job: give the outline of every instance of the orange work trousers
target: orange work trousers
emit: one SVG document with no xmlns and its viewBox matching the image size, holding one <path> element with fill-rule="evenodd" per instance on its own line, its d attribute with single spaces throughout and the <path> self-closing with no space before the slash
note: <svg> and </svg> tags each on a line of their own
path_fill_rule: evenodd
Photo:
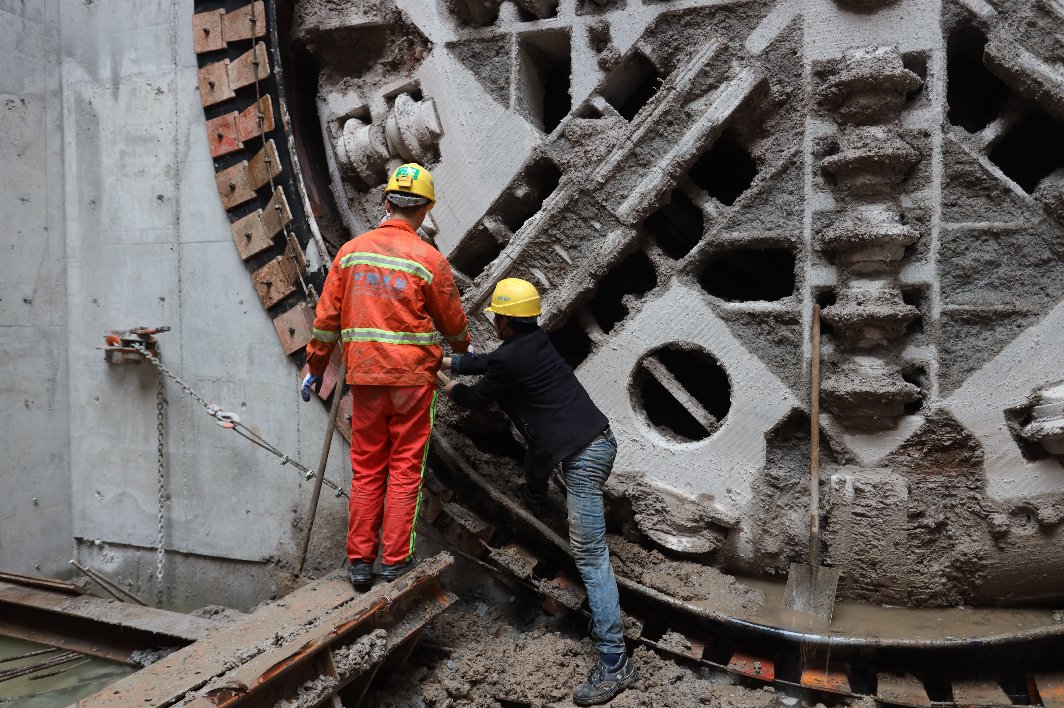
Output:
<svg viewBox="0 0 1064 708">
<path fill-rule="evenodd" d="M 352 386 L 351 452 L 352 476 L 347 554 L 350 562 L 375 560 L 383 538 L 383 564 L 397 564 L 408 560 L 415 551 L 415 525 L 435 412 L 436 384 L 405 386 L 367 385 Z"/>
</svg>

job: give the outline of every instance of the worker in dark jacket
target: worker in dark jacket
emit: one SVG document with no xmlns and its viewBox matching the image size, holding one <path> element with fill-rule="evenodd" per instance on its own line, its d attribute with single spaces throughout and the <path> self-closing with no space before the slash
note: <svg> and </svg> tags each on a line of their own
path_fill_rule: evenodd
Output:
<svg viewBox="0 0 1064 708">
<path fill-rule="evenodd" d="M 450 381 L 444 391 L 460 407 L 479 408 L 496 401 L 529 443 L 524 463 L 525 483 L 516 487 L 522 500 L 537 516 L 545 511 L 549 474 L 560 463 L 567 494 L 570 541 L 578 569 L 585 584 L 593 617 L 593 635 L 601 656 L 585 682 L 574 691 L 573 701 L 580 706 L 608 703 L 638 676 L 625 650 L 617 586 L 607 548 L 602 489 L 612 469 L 617 447 L 606 417 L 596 407 L 570 367 L 558 353 L 536 320 L 541 311 L 539 294 L 530 283 L 514 278 L 498 282 L 489 308 L 496 334 L 504 342 L 490 354 L 445 358 L 443 364 L 457 374 L 483 375 L 473 387 Z"/>
</svg>

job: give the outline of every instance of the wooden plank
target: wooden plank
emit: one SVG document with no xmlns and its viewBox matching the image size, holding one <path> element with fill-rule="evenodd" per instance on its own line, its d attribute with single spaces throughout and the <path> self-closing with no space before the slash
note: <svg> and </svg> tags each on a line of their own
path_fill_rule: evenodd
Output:
<svg viewBox="0 0 1064 708">
<path fill-rule="evenodd" d="M 432 582 L 453 561 L 447 553 L 426 560 L 410 573 L 394 583 L 381 585 L 358 597 L 346 578 L 346 571 L 339 570 L 303 587 L 275 602 L 148 667 L 113 684 L 75 704 L 85 708 L 114 708 L 121 706 L 170 705 L 188 692 L 197 690 L 213 677 L 222 675 L 235 666 L 242 667 L 230 675 L 225 685 L 242 682 L 244 694 L 255 682 L 265 683 L 282 674 L 280 662 L 290 669 L 314 660 L 318 652 L 333 642 L 345 642 L 344 638 L 364 617 L 372 617 L 377 610 L 398 607 L 425 582 Z M 275 648 L 276 638 L 327 614 L 328 618 L 308 632 L 298 633 L 284 645 Z M 444 592 L 444 597 L 425 598 L 444 610 L 456 598 Z M 249 648 L 262 647 L 266 650 L 248 660 Z"/>
</svg>

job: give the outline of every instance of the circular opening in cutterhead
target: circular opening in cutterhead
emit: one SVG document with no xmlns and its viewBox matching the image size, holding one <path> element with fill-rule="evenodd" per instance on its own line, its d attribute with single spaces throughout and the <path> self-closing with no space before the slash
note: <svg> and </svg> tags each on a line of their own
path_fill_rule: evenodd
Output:
<svg viewBox="0 0 1064 708">
<path fill-rule="evenodd" d="M 672 343 L 654 350 L 643 357 L 635 371 L 632 390 L 633 406 L 654 431 L 672 442 L 689 443 L 706 439 L 719 429 L 729 411 L 731 402 L 731 388 L 726 372 L 712 355 L 695 345 L 684 343 Z"/>
</svg>

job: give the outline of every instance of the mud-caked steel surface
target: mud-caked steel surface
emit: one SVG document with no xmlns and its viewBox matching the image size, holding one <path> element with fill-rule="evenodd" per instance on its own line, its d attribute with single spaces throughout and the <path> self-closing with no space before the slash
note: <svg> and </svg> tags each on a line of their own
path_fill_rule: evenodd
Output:
<svg viewBox="0 0 1064 708">
<path fill-rule="evenodd" d="M 1059 35 L 1064 29 L 1060 3 L 1008 0 L 790 1 L 562 2 L 558 3 L 379 0 L 342 13 L 325 0 L 301 0 L 295 7 L 291 43 L 321 63 L 317 101 L 337 209 L 352 234 L 377 224 L 387 170 L 415 158 L 432 170 L 439 198 L 423 231 L 451 261 L 470 318 L 474 352 L 497 346 L 480 311 L 498 278 L 519 277 L 537 284 L 544 302 L 542 322 L 612 424 L 620 450 L 608 487 L 612 524 L 660 549 L 736 571 L 781 575 L 804 557 L 808 523 L 810 321 L 815 303 L 824 310 L 821 559 L 842 572 L 839 599 L 922 606 L 1057 599 L 1064 596 L 1060 522 L 1064 517 L 1064 467 L 1031 427 L 1031 411 L 1064 375 L 1064 158 Z M 458 451 L 499 473 L 498 483 L 519 475 L 519 441 L 504 420 L 444 404 L 437 420 Z"/>
<path fill-rule="evenodd" d="M 211 620 L 114 600 L 0 581 L 0 634 L 105 658 L 131 665 L 137 665 L 132 656 L 135 652 L 170 646 L 182 646 L 197 641 L 221 626 Z"/>
<path fill-rule="evenodd" d="M 362 595 L 354 593 L 342 570 L 305 586 L 291 594 L 79 702 L 79 706 L 207 705 L 270 705 L 299 693 L 304 706 L 325 704 L 348 685 L 375 671 L 388 656 L 403 661 L 424 626 L 454 603 L 455 596 L 444 589 L 438 577 L 453 561 L 445 552 L 420 564 L 417 568 L 393 583 L 380 585 Z"/>
</svg>

